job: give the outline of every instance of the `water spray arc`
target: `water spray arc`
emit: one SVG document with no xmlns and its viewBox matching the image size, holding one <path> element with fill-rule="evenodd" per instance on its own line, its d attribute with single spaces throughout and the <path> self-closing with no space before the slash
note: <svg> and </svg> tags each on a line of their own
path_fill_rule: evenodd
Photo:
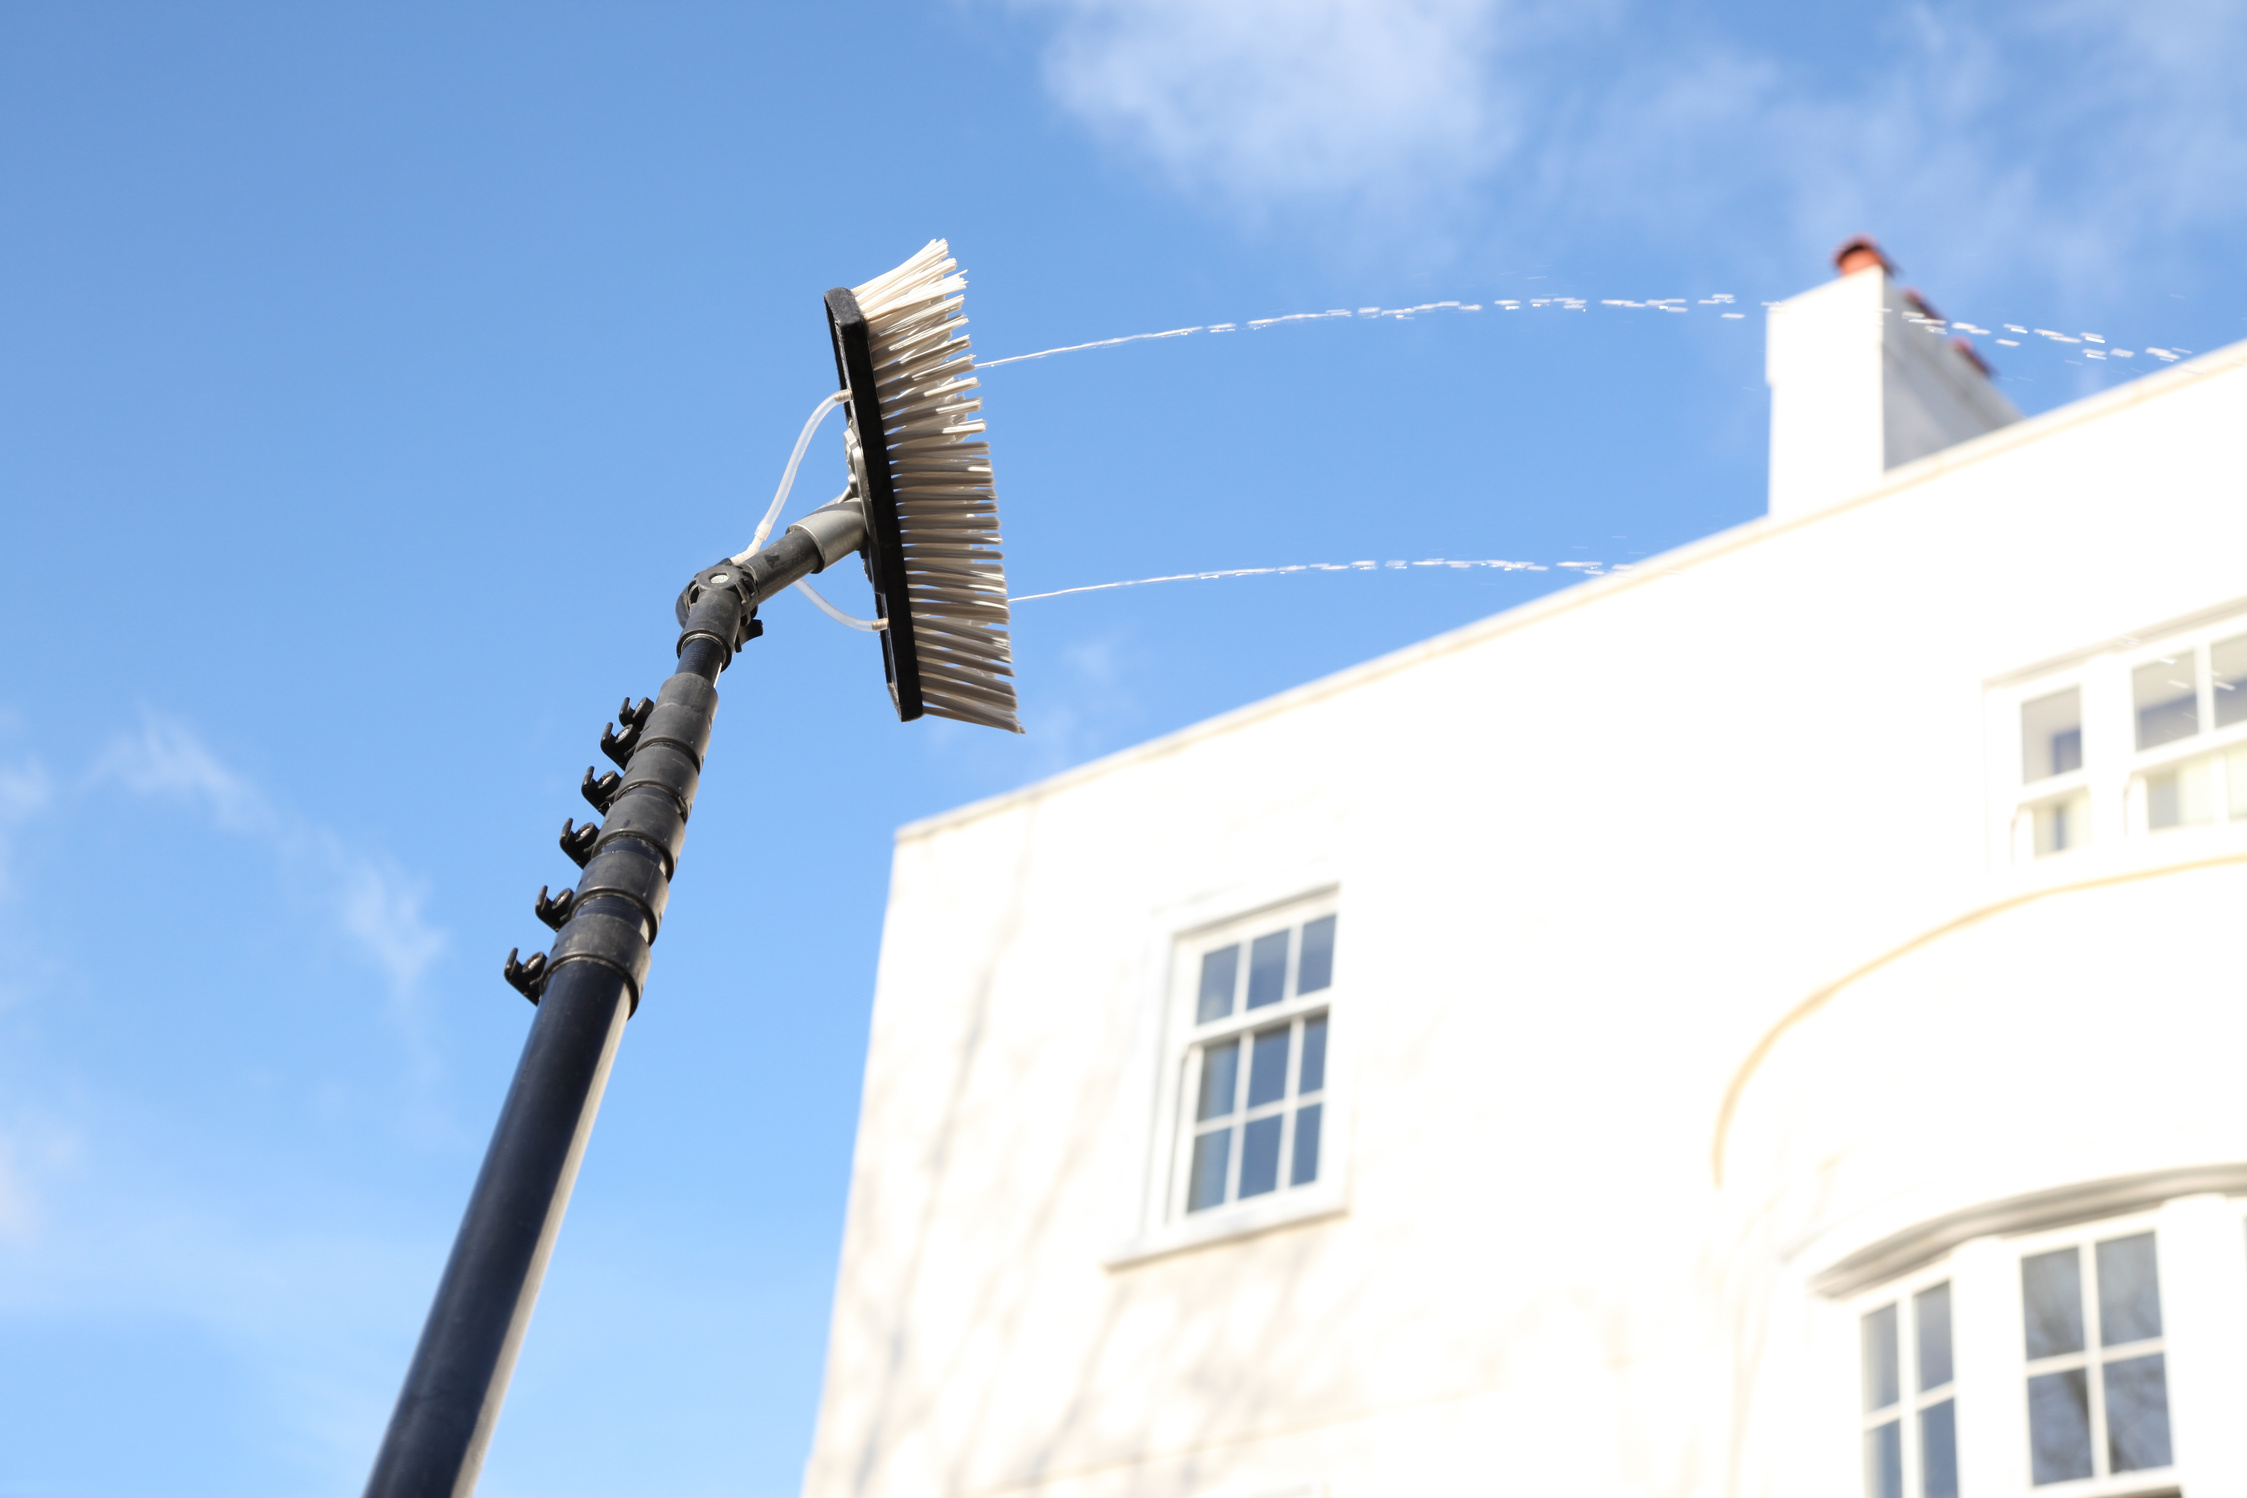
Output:
<svg viewBox="0 0 2247 1498">
<path fill-rule="evenodd" d="M 987 370 L 1069 354 L 1144 342 L 1174 340 L 1198 335 L 1261 331 L 1280 326 L 1347 320 L 1409 322 L 1426 315 L 1537 312 L 1586 312 L 1595 307 L 1688 316 L 1694 307 L 1712 309 L 1720 321 L 1745 322 L 1748 318 L 1733 294 L 1720 293 L 1698 298 L 1589 298 L 1559 295 L 1501 298 L 1480 302 L 1446 300 L 1409 306 L 1340 308 L 1177 328 L 1112 337 L 987 360 L 978 367 Z M 2092 331 L 2075 334 L 2000 320 L 1993 329 L 1962 319 L 1945 319 L 1907 306 L 1885 310 L 1927 333 L 1939 335 L 1953 333 L 1991 336 L 1999 346 L 2019 347 L 2032 338 L 2096 361 L 2133 360 L 2141 353 L 2162 364 L 2175 363 L 2193 353 L 2191 349 L 2147 345 L 2137 350 L 2119 347 L 2106 336 Z"/>
<path fill-rule="evenodd" d="M 561 849 L 581 871 L 575 889 L 539 892 L 533 912 L 558 934 L 549 952 L 507 958 L 504 977 L 536 1007 L 528 1037 L 365 1491 L 369 1498 L 462 1498 L 473 1492 L 626 1024 L 639 1007 L 714 728 L 718 678 L 763 628 L 757 609 L 777 593 L 856 554 L 874 586 L 886 679 L 901 721 L 932 714 L 1019 732 L 995 496 L 962 307 L 965 281 L 940 240 L 898 268 L 859 287 L 829 291 L 826 306 L 841 388 L 806 429 L 774 507 L 748 549 L 695 573 L 677 599 L 676 669 L 652 699 L 626 703 L 600 741 L 616 770 L 585 773 L 581 790 L 601 821 L 563 824 Z M 847 408 L 849 485 L 841 499 L 811 511 L 764 545 L 813 427 L 834 403 Z"/>
</svg>

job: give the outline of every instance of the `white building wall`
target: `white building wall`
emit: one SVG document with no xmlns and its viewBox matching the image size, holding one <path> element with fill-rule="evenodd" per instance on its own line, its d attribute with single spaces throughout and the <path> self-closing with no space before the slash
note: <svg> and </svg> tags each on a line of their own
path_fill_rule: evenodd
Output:
<svg viewBox="0 0 2247 1498">
<path fill-rule="evenodd" d="M 2070 1177 L 2247 1160 L 2247 1114 L 2202 1066 L 2171 1086 L 2163 1048 L 2192 1045 L 2212 993 L 2231 994 L 2238 871 L 2162 877 L 2163 848 L 2101 843 L 2068 872 L 2146 867 L 2145 888 L 2043 896 L 2052 868 L 2015 869 L 1992 826 L 1988 684 L 2031 664 L 2247 596 L 2247 346 L 1908 464 L 1854 499 L 1763 521 L 899 835 L 827 1378 L 805 1498 L 1199 1498 L 1533 1490 L 1666 1495 L 1858 1492 L 1853 1313 L 1819 1278 L 1933 1215 Z M 1199 921 L 1333 885 L 1340 889 L 1334 1056 L 1352 1125 L 1327 1142 L 1349 1173 L 1341 1212 L 1166 1254 L 1145 1219 L 1171 942 Z M 1994 1091 L 2050 991 L 2081 1014 L 2146 1015 L 2152 1035 L 2042 1155 L 2018 1144 L 2034 1088 Z M 2167 988 L 2130 979 L 2146 918 L 2113 903 L 2199 879 Z M 2018 1433 L 1994 1400 L 1964 1427 L 1970 1498 L 2024 1491 Z M 2205 1392 L 2179 1398 L 2179 1443 L 2209 1484 L 2237 1482 L 2239 1445 L 2209 1430 Z M 1959 1357 L 1998 1389 L 2019 1328 L 1986 1304 L 1962 1313 Z M 1896 1110 L 1931 1075 L 1977 1101 L 1956 1130 Z M 1999 1286 L 2018 1266 L 1988 1237 L 1956 1247 L 1955 1279 Z M 2215 1338 L 2184 1336 L 2175 1357 L 2238 1380 Z M 2023 916 L 1928 939 L 1964 914 L 2020 896 Z M 2063 1035 L 2052 1055 L 2087 1076 L 2096 1028 Z M 1929 991 L 1981 1002 L 1958 1027 Z M 2052 961 L 2058 931 L 2101 961 Z M 2247 857 L 2230 827 L 2193 847 Z"/>
</svg>

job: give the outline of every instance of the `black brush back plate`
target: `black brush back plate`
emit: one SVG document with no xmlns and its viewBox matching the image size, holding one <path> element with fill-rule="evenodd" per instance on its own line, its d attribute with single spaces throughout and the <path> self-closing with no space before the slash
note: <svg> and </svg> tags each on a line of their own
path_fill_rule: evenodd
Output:
<svg viewBox="0 0 2247 1498">
<path fill-rule="evenodd" d="M 862 457 L 861 488 L 868 526 L 865 566 L 875 595 L 876 615 L 889 623 L 879 634 L 890 691 L 901 722 L 923 716 L 920 677 L 889 455 L 881 419 L 867 323 L 850 289 L 839 287 L 826 292 L 825 303 L 841 386 L 850 394 L 848 417 Z"/>
</svg>

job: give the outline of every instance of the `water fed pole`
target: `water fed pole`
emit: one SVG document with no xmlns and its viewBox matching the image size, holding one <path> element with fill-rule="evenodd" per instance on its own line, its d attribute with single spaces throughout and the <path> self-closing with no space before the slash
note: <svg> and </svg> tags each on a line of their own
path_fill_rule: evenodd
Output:
<svg viewBox="0 0 2247 1498">
<path fill-rule="evenodd" d="M 548 952 L 506 960 L 505 978 L 536 1006 L 530 1031 L 365 1492 L 369 1498 L 463 1498 L 473 1492 L 623 1031 L 639 1005 L 713 731 L 719 676 L 763 629 L 757 608 L 780 591 L 857 554 L 873 586 L 886 675 L 901 720 L 936 715 L 1019 732 L 995 497 L 962 307 L 965 280 L 938 240 L 893 272 L 825 298 L 845 408 L 849 486 L 841 500 L 811 511 L 766 547 L 772 514 L 749 549 L 694 574 L 677 601 L 677 668 L 653 699 L 627 704 L 600 741 L 617 770 L 585 774 L 581 791 L 602 819 L 595 826 L 564 822 L 560 847 L 582 871 L 574 889 L 538 894 L 534 912 L 559 934 Z"/>
</svg>

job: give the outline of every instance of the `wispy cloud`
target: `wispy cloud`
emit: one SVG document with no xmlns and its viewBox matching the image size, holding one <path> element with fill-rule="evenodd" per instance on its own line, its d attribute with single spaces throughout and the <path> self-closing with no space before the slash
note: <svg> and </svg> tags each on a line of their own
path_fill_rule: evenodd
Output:
<svg viewBox="0 0 2247 1498">
<path fill-rule="evenodd" d="M 12 765 L 0 765 L 0 825 L 12 824 L 44 808 L 52 797 L 52 781 L 41 763 L 34 759 L 27 759 Z"/>
<path fill-rule="evenodd" d="M 335 850 L 329 856 L 339 875 L 339 908 L 343 926 L 385 974 L 395 992 L 406 993 L 416 990 L 427 967 L 444 951 L 446 937 L 423 916 L 425 889 L 393 868 Z"/>
<path fill-rule="evenodd" d="M 1538 164 L 1538 201 L 1578 223 L 1664 227 L 1737 251 L 1750 235 L 1793 256 L 1826 248 L 1842 233 L 1869 229 L 1940 252 L 1949 280 L 2080 291 L 2163 270 L 2182 240 L 2247 218 L 2247 111 L 2235 81 L 2247 61 L 2247 12 L 2201 5 L 2138 8 L 2083 5 L 1913 8 L 1890 20 L 1871 65 L 1840 87 L 1766 48 L 1734 39 L 1627 62 L 1599 102 Z"/>
<path fill-rule="evenodd" d="M 93 778 L 97 781 L 112 780 L 139 794 L 160 796 L 202 805 L 222 829 L 234 832 L 271 834 L 277 825 L 271 806 L 246 780 L 224 767 L 187 725 L 152 714 L 145 717 L 140 732 L 114 738 L 94 763 Z"/>
<path fill-rule="evenodd" d="M 46 808 L 53 796 L 53 779 L 37 759 L 27 757 L 12 764 L 0 764 L 0 898 L 13 892 L 12 857 L 14 828 Z"/>
<path fill-rule="evenodd" d="M 1502 156 L 1519 125 L 1506 93 L 1486 86 L 1500 38 L 1497 0 L 1102 0 L 1040 0 L 1056 24 L 1046 59 L 1047 84 L 1062 103 L 1106 138 L 1157 166 L 1179 185 L 1251 210 L 1298 198 L 1418 196 L 1436 185 L 1464 182 Z"/>
<path fill-rule="evenodd" d="M 1017 0 L 1049 27 L 1044 73 L 1052 95 L 1105 142 L 1156 166 L 1180 188 L 1255 216 L 1281 210 L 1326 213 L 1337 199 L 1376 197 L 1419 209 L 1386 220 L 1400 240 L 1438 229 L 1501 244 L 1532 233 L 1546 252 L 1609 238 L 1622 223 L 1677 239 L 1680 260 L 1758 253 L 1797 268 L 1843 233 L 1871 230 L 1941 255 L 1947 275 L 2079 289 L 2154 270 L 2182 238 L 2236 230 L 2247 207 L 2247 9 L 2221 0 L 2131 6 L 2098 0 L 1925 4 L 1865 15 L 1846 46 L 1793 29 L 1786 44 L 1699 12 L 1686 33 L 1679 15 L 1621 1 L 1560 8 L 1521 0 L 1234 0 Z"/>
<path fill-rule="evenodd" d="M 36 1224 L 36 1215 L 32 1196 L 17 1161 L 18 1150 L 15 1141 L 5 1133 L 0 1133 L 0 1243 L 19 1243 L 30 1239 Z"/>
<path fill-rule="evenodd" d="M 444 933 L 424 915 L 425 887 L 388 861 L 353 850 L 331 830 L 283 812 L 249 780 L 223 764 L 188 724 L 150 713 L 137 731 L 114 738 L 94 763 L 93 781 L 120 785 L 137 794 L 166 798 L 199 808 L 223 831 L 252 838 L 291 864 L 309 864 L 322 874 L 323 899 L 338 928 L 385 978 L 396 1010 L 419 1047 L 419 1027 L 414 1010 L 422 976 L 447 945 Z"/>
<path fill-rule="evenodd" d="M 43 1222 L 36 1182 L 68 1167 L 79 1154 L 80 1140 L 76 1132 L 35 1116 L 25 1116 L 19 1105 L 0 1126 L 0 1244 L 20 1245 L 32 1241 Z"/>
</svg>

